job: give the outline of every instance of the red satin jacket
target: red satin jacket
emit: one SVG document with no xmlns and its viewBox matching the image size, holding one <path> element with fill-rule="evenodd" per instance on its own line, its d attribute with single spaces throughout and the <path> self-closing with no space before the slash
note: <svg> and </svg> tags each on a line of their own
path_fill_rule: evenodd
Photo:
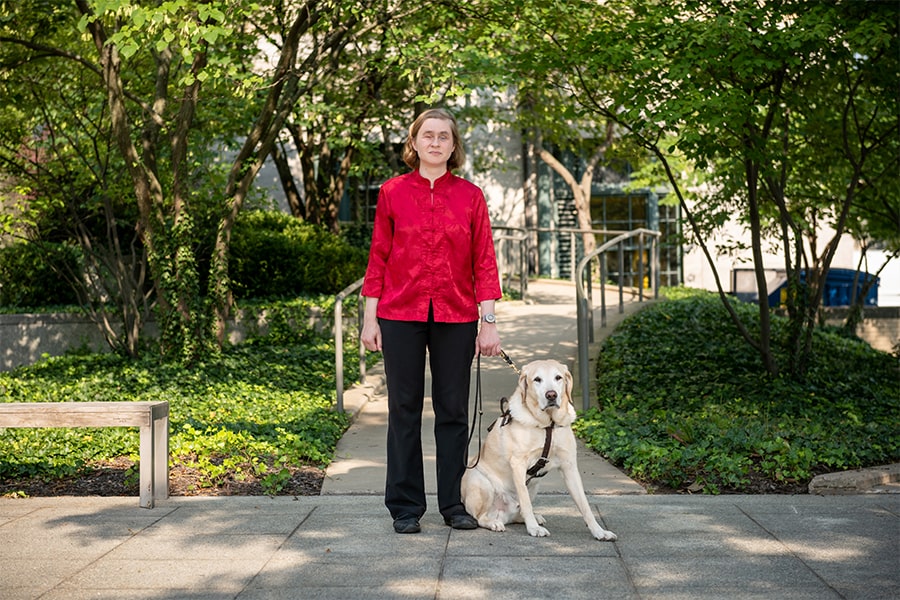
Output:
<svg viewBox="0 0 900 600">
<path fill-rule="evenodd" d="M 385 181 L 379 192 L 369 259 L 361 294 L 366 297 L 378 297 L 377 316 L 385 319 L 423 322 L 428 320 L 429 303 L 433 304 L 435 322 L 470 322 L 479 319 L 478 302 L 501 298 L 498 270 L 487 206 L 482 190 L 472 183 L 449 172 L 435 181 L 432 189 L 430 181 L 415 171 Z"/>
</svg>

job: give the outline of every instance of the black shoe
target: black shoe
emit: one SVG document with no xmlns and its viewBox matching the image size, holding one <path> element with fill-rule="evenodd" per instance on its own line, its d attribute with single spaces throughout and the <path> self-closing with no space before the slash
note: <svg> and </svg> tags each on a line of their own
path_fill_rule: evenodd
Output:
<svg viewBox="0 0 900 600">
<path fill-rule="evenodd" d="M 477 529 L 478 525 L 477 520 L 472 516 L 466 513 L 460 513 L 444 518 L 444 523 L 454 529 L 467 530 Z"/>
<path fill-rule="evenodd" d="M 393 525 L 395 532 L 401 534 L 419 533 L 421 530 L 420 524 L 418 518 L 414 517 L 406 517 L 402 518 L 394 519 Z"/>
</svg>

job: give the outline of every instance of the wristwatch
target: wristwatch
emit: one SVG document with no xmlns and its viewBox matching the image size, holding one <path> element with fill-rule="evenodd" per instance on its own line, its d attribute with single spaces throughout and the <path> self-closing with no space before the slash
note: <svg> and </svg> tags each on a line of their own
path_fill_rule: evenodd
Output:
<svg viewBox="0 0 900 600">
<path fill-rule="evenodd" d="M 482 320 L 486 323 L 488 323 L 492 324 L 496 323 L 496 318 L 494 314 L 492 313 L 487 313 L 482 316 Z"/>
</svg>

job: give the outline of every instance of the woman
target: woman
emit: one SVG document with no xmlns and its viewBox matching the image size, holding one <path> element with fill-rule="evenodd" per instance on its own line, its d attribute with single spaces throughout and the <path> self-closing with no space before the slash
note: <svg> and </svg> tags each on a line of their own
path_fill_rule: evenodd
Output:
<svg viewBox="0 0 900 600">
<path fill-rule="evenodd" d="M 499 355 L 500 341 L 494 317 L 494 304 L 501 294 L 487 206 L 481 189 L 451 172 L 466 161 L 455 118 L 445 109 L 431 109 L 418 116 L 410 127 L 402 159 L 413 171 L 389 180 L 380 188 L 369 259 L 361 294 L 366 298 L 361 341 L 369 351 L 382 351 L 388 390 L 387 470 L 385 500 L 397 533 L 419 533 L 419 521 L 426 509 L 421 433 L 427 351 L 431 373 L 435 428 L 438 505 L 446 524 L 457 529 L 475 529 L 478 522 L 466 512 L 460 497 L 460 482 L 464 472 L 468 437 L 468 405 L 471 365 L 475 354 Z"/>
</svg>

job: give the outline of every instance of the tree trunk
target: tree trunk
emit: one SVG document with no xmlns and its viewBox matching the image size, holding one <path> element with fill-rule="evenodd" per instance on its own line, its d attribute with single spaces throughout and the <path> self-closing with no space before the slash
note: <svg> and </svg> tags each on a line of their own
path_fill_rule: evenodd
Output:
<svg viewBox="0 0 900 600">
<path fill-rule="evenodd" d="M 209 294 L 213 302 L 215 338 L 220 346 L 224 344 L 225 328 L 233 301 L 233 297 L 228 282 L 228 253 L 234 224 L 253 181 L 277 142 L 277 138 L 296 100 L 302 91 L 298 86 L 296 63 L 301 36 L 322 15 L 307 11 L 300 11 L 285 37 L 278 63 L 272 79 L 275 83 L 271 86 L 258 118 L 251 129 L 232 165 L 225 190 L 226 204 L 223 217 L 218 225 L 211 260 L 209 280 Z M 306 60 L 313 61 L 317 56 L 314 52 Z M 319 49 L 320 54 L 330 48 Z"/>
<path fill-rule="evenodd" d="M 276 167 L 281 185 L 284 192 L 292 215 L 301 220 L 306 220 L 306 208 L 303 202 L 303 198 L 298 189 L 290 167 L 283 143 L 280 141 L 274 145 L 270 155 Z"/>
<path fill-rule="evenodd" d="M 766 371 L 772 376 L 776 376 L 778 372 L 778 366 L 773 355 L 771 345 L 771 321 L 768 300 L 768 294 L 762 254 L 762 236 L 759 206 L 758 166 L 748 159 L 745 163 L 745 171 L 748 193 L 749 216 L 751 232 L 751 243 L 754 267 L 759 298 L 758 305 L 759 309 L 760 331 L 758 343 L 758 350 Z"/>
</svg>

